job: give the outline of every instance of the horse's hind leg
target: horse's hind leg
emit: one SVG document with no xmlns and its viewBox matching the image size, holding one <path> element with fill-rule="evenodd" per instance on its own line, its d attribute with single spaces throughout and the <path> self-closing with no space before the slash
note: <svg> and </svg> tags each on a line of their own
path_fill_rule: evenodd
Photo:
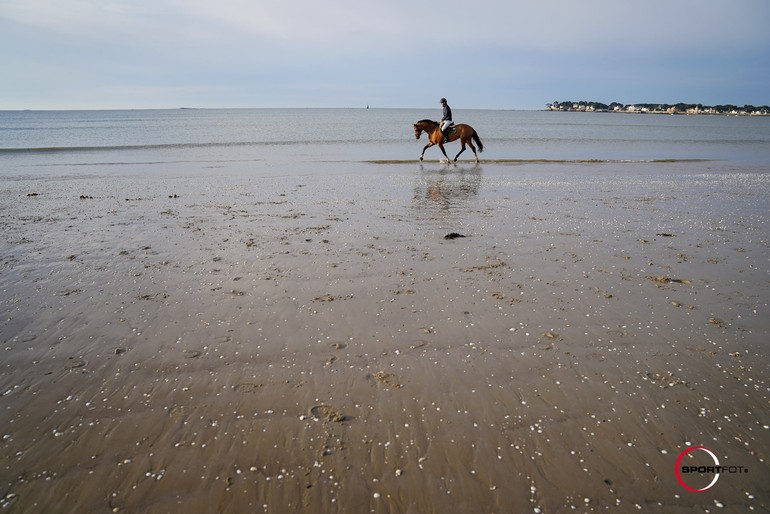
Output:
<svg viewBox="0 0 770 514">
<path fill-rule="evenodd" d="M 455 157 L 454 160 L 456 162 L 461 154 L 466 150 L 466 143 L 463 141 L 461 141 L 461 149 Z"/>
<path fill-rule="evenodd" d="M 479 163 L 478 155 L 475 147 L 473 143 L 474 142 L 469 141 L 468 143 L 474 154 L 475 160 L 475 162 Z"/>
</svg>

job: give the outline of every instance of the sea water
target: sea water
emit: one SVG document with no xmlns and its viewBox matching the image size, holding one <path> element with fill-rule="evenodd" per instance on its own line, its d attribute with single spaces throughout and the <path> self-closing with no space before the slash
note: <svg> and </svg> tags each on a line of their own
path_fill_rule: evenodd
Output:
<svg viewBox="0 0 770 514">
<path fill-rule="evenodd" d="M 283 166 L 323 162 L 351 163 L 362 162 L 416 162 L 428 140 L 424 134 L 416 141 L 412 124 L 421 119 L 435 119 L 440 115 L 438 109 L 197 109 L 86 111 L 0 111 L 0 175 L 56 174 L 63 168 L 77 168 L 84 173 L 93 166 L 103 173 L 112 166 L 129 166 L 151 172 L 173 165 L 213 170 L 220 167 Z M 695 116 L 455 109 L 455 122 L 473 125 L 485 146 L 481 161 L 504 163 L 575 162 L 661 162 L 699 160 L 767 169 L 770 164 L 770 117 Z M 443 156 L 435 146 L 425 151 L 426 161 L 434 162 Z M 446 145 L 447 153 L 453 158 L 461 146 L 456 142 Z M 460 160 L 473 160 L 473 152 L 467 148 Z"/>
</svg>

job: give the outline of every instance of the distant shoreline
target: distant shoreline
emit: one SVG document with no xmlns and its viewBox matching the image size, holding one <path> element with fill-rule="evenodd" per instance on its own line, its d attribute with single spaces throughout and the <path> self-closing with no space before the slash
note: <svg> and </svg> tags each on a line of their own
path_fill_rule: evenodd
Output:
<svg viewBox="0 0 770 514">
<path fill-rule="evenodd" d="M 759 106 L 745 105 L 741 107 L 729 104 L 712 106 L 700 104 L 687 104 L 683 103 L 673 104 L 652 104 L 644 103 L 624 105 L 616 102 L 609 104 L 591 101 L 582 101 L 576 102 L 571 101 L 555 102 L 547 104 L 545 111 L 574 112 L 597 112 L 643 114 L 695 115 L 751 116 L 770 116 L 770 107 L 766 105 Z"/>
</svg>

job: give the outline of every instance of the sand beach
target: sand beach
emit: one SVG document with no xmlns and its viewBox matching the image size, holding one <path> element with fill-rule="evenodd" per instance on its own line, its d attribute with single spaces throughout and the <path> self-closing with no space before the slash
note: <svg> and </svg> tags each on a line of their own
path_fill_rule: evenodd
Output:
<svg viewBox="0 0 770 514">
<path fill-rule="evenodd" d="M 177 163 L 151 175 L 133 167 L 73 169 L 45 176 L 12 176 L 0 182 L 0 343 L 0 510 L 11 512 L 308 512 L 350 513 L 767 512 L 770 508 L 770 361 L 768 345 L 770 173 L 706 162 L 472 164 L 329 162 L 284 167 L 262 164 L 209 169 Z M 727 469 L 707 492 L 691 493 L 678 483 L 675 463 L 685 449 L 705 445 Z M 711 466 L 705 452 L 689 452 L 682 462 Z M 709 476 L 683 476 L 691 487 L 704 487 Z"/>
</svg>

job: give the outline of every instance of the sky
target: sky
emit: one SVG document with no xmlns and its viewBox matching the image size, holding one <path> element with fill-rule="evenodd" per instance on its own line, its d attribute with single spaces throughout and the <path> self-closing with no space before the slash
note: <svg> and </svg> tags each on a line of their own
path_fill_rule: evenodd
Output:
<svg viewBox="0 0 770 514">
<path fill-rule="evenodd" d="M 446 97 L 454 109 L 543 109 L 548 102 L 570 100 L 631 103 L 770 104 L 770 0 L 650 0 L 634 2 L 623 0 L 179 0 L 0 0 L 0 110 L 51 109 L 275 107 L 334 107 L 437 108 L 439 97 Z"/>
</svg>

